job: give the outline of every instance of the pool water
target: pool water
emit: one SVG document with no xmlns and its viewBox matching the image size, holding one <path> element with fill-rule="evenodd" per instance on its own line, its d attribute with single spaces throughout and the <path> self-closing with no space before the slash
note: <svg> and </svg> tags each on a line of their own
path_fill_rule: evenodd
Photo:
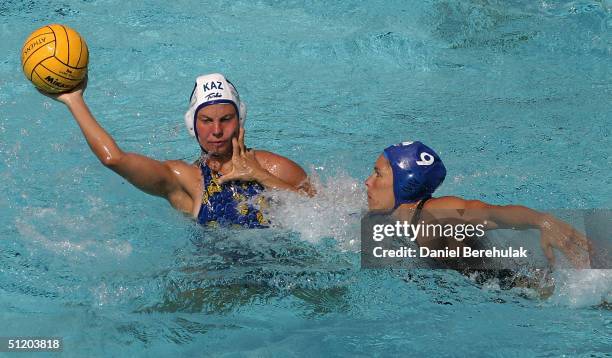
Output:
<svg viewBox="0 0 612 358">
<path fill-rule="evenodd" d="M 342 1 L 143 1 L 92 0 L 74 1 L 3 0 L 0 4 L 0 276 L 0 337 L 50 335 L 64 337 L 64 356 L 316 356 L 463 355 L 512 356 L 604 356 L 612 351 L 612 273 L 601 270 L 555 272 L 555 291 L 549 298 L 527 289 L 502 290 L 495 281 L 480 284 L 457 273 L 445 271 L 362 270 L 359 264 L 359 223 L 366 206 L 363 181 L 383 148 L 395 142 L 418 139 L 438 150 L 450 173 L 437 194 L 462 196 L 499 204 L 518 203 L 540 209 L 565 208 L 611 208 L 610 144 L 612 83 L 611 1 Z M 199 148 L 184 127 L 182 118 L 196 75 L 221 71 L 236 85 L 249 107 L 246 144 L 282 154 L 301 164 L 314 177 L 320 196 L 306 200 L 283 194 L 270 214 L 278 226 L 263 230 L 202 229 L 160 199 L 143 194 L 97 162 L 65 107 L 38 94 L 21 73 L 19 50 L 28 34 L 43 24 L 59 22 L 76 28 L 90 46 L 89 84 L 85 97 L 96 117 L 123 149 L 161 159 L 196 160 Z"/>
</svg>

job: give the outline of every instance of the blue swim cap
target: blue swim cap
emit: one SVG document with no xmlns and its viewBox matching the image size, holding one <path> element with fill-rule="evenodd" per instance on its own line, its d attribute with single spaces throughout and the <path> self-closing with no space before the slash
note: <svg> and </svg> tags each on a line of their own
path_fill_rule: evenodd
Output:
<svg viewBox="0 0 612 358">
<path fill-rule="evenodd" d="M 400 205 L 406 203 L 412 203 L 431 196 L 432 194 L 444 180 L 446 175 L 446 169 L 439 156 L 430 148 L 418 141 L 413 142 L 405 142 L 390 146 L 385 149 L 383 154 L 390 164 L 393 172 L 393 186 L 396 208 Z"/>
</svg>

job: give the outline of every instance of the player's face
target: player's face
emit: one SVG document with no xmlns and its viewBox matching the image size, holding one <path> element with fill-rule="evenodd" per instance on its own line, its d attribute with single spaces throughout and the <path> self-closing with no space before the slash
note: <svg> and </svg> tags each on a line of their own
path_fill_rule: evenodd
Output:
<svg viewBox="0 0 612 358">
<path fill-rule="evenodd" d="M 393 176 L 391 167 L 387 159 L 381 154 L 376 161 L 373 172 L 367 179 L 365 182 L 367 188 L 368 200 L 368 208 L 371 210 L 386 210 L 393 209 L 395 202 L 393 191 Z"/>
<path fill-rule="evenodd" d="M 231 104 L 214 104 L 205 107 L 199 110 L 196 117 L 196 127 L 199 142 L 204 149 L 211 155 L 231 155 L 232 151 L 232 137 L 237 137 L 239 126 L 239 122 L 235 107 Z"/>
</svg>

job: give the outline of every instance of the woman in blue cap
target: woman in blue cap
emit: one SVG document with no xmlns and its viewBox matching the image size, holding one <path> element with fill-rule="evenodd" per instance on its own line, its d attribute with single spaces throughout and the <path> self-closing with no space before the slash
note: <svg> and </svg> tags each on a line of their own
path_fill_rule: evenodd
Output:
<svg viewBox="0 0 612 358">
<path fill-rule="evenodd" d="M 476 200 L 468 200 L 454 196 L 434 198 L 432 194 L 445 179 L 446 171 L 444 164 L 435 151 L 419 141 L 401 143 L 387 147 L 376 161 L 373 172 L 366 180 L 369 210 L 391 212 L 394 217 L 410 221 L 415 224 L 421 221 L 423 211 L 439 213 L 443 212 L 446 217 L 442 220 L 480 222 L 485 225 L 485 230 L 500 229 L 539 229 L 541 233 L 541 245 L 549 262 L 554 265 L 553 248 L 560 249 L 570 260 L 575 267 L 582 268 L 588 267 L 588 257 L 589 244 L 585 236 L 566 223 L 548 214 L 538 212 L 529 208 L 517 205 L 499 206 Z"/>
</svg>

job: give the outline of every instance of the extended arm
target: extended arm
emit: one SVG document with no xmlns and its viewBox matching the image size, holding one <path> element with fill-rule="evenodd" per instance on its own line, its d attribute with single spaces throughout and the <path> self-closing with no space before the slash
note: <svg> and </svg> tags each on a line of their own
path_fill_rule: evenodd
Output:
<svg viewBox="0 0 612 358">
<path fill-rule="evenodd" d="M 54 96 L 45 94 L 63 103 L 67 106 L 81 130 L 89 146 L 101 163 L 126 179 L 141 190 L 147 193 L 168 199 L 175 208 L 187 212 L 192 212 L 192 207 L 189 196 L 181 184 L 181 176 L 184 172 L 180 162 L 172 161 L 162 162 L 134 153 L 128 153 L 121 150 L 114 140 L 94 118 L 83 98 L 83 87 L 74 91 Z"/>
<path fill-rule="evenodd" d="M 470 222 L 484 224 L 486 230 L 501 229 L 515 229 L 519 230 L 532 229 L 539 229 L 541 233 L 540 243 L 548 260 L 552 265 L 555 261 L 553 247 L 560 249 L 570 260 L 575 267 L 580 268 L 589 267 L 589 243 L 586 237 L 571 226 L 549 214 L 542 213 L 524 206 L 516 205 L 498 206 L 475 200 L 466 200 L 456 197 L 443 197 L 432 200 L 432 204 L 427 209 L 456 209 L 457 217 Z"/>
</svg>

